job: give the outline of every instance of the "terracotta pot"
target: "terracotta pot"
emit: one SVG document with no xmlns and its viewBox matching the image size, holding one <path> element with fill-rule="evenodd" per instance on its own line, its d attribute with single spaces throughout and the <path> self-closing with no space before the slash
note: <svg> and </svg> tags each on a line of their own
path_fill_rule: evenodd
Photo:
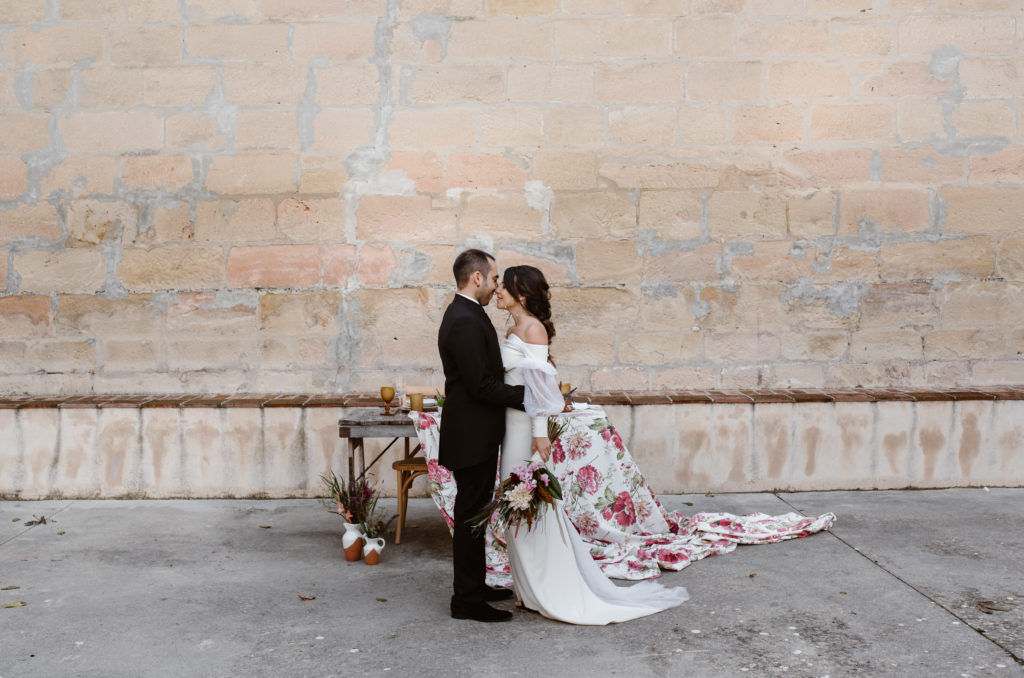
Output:
<svg viewBox="0 0 1024 678">
<path fill-rule="evenodd" d="M 386 541 L 382 538 L 368 538 L 362 552 L 365 561 L 367 565 L 377 565 L 380 561 L 380 556 Z"/>
<path fill-rule="evenodd" d="M 346 561 L 352 562 L 360 559 L 365 541 L 365 538 L 360 529 L 360 524 L 345 523 L 345 533 L 343 536 L 343 544 Z"/>
</svg>

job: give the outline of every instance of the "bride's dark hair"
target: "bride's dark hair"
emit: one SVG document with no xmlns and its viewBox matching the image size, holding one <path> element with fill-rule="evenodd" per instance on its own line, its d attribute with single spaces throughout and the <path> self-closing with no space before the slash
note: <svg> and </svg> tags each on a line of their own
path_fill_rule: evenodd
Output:
<svg viewBox="0 0 1024 678">
<path fill-rule="evenodd" d="M 549 345 L 556 334 L 554 325 L 551 319 L 551 308 L 550 303 L 551 295 L 548 283 L 540 270 L 532 266 L 523 265 L 506 268 L 503 277 L 503 284 L 505 288 L 516 300 L 520 300 L 523 305 L 528 312 L 542 322 L 547 333 Z"/>
</svg>

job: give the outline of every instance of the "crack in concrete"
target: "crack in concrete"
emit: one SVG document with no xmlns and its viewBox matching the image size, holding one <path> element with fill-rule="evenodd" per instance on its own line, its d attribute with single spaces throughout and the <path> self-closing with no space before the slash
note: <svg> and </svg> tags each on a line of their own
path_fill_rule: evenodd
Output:
<svg viewBox="0 0 1024 678">
<path fill-rule="evenodd" d="M 894 572 L 830 529 L 826 532 L 835 539 L 872 564 L 878 569 L 921 596 L 1003 651 L 1018 664 L 1024 665 L 1024 658 L 1017 655 L 1011 650 L 995 639 L 987 635 L 969 620 L 906 579 Z M 774 496 L 801 515 L 806 515 L 777 492 L 772 492 Z"/>
<path fill-rule="evenodd" d="M 26 526 L 22 531 L 21 531 L 6 539 L 0 541 L 0 546 L 3 546 L 37 528 L 39 525 Z M 71 501 L 64 505 L 51 514 L 53 515 L 47 517 L 48 522 L 52 517 L 53 518 L 59 515 L 72 506 L 76 501 Z M 49 521 L 46 525 L 49 526 Z"/>
</svg>

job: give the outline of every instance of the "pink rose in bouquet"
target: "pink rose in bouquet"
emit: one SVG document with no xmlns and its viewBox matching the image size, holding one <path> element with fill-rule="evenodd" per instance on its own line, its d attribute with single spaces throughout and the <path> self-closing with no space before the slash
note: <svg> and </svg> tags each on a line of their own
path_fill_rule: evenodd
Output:
<svg viewBox="0 0 1024 678">
<path fill-rule="evenodd" d="M 542 463 L 533 462 L 527 465 L 516 466 L 507 478 L 501 482 L 491 503 L 480 512 L 470 518 L 469 522 L 475 533 L 480 534 L 489 526 L 496 531 L 508 529 L 514 527 L 517 533 L 521 523 L 525 521 L 529 530 L 546 504 L 554 508 L 556 500 L 562 499 L 561 486 L 557 479 Z"/>
</svg>

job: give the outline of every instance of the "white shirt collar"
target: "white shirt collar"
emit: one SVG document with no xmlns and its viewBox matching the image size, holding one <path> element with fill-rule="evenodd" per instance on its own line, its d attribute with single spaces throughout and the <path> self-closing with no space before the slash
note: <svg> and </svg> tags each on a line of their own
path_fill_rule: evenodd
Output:
<svg viewBox="0 0 1024 678">
<path fill-rule="evenodd" d="M 469 300 L 478 305 L 480 305 L 479 301 L 467 295 L 463 294 L 459 292 L 456 292 L 457 295 L 465 298 Z"/>
</svg>

